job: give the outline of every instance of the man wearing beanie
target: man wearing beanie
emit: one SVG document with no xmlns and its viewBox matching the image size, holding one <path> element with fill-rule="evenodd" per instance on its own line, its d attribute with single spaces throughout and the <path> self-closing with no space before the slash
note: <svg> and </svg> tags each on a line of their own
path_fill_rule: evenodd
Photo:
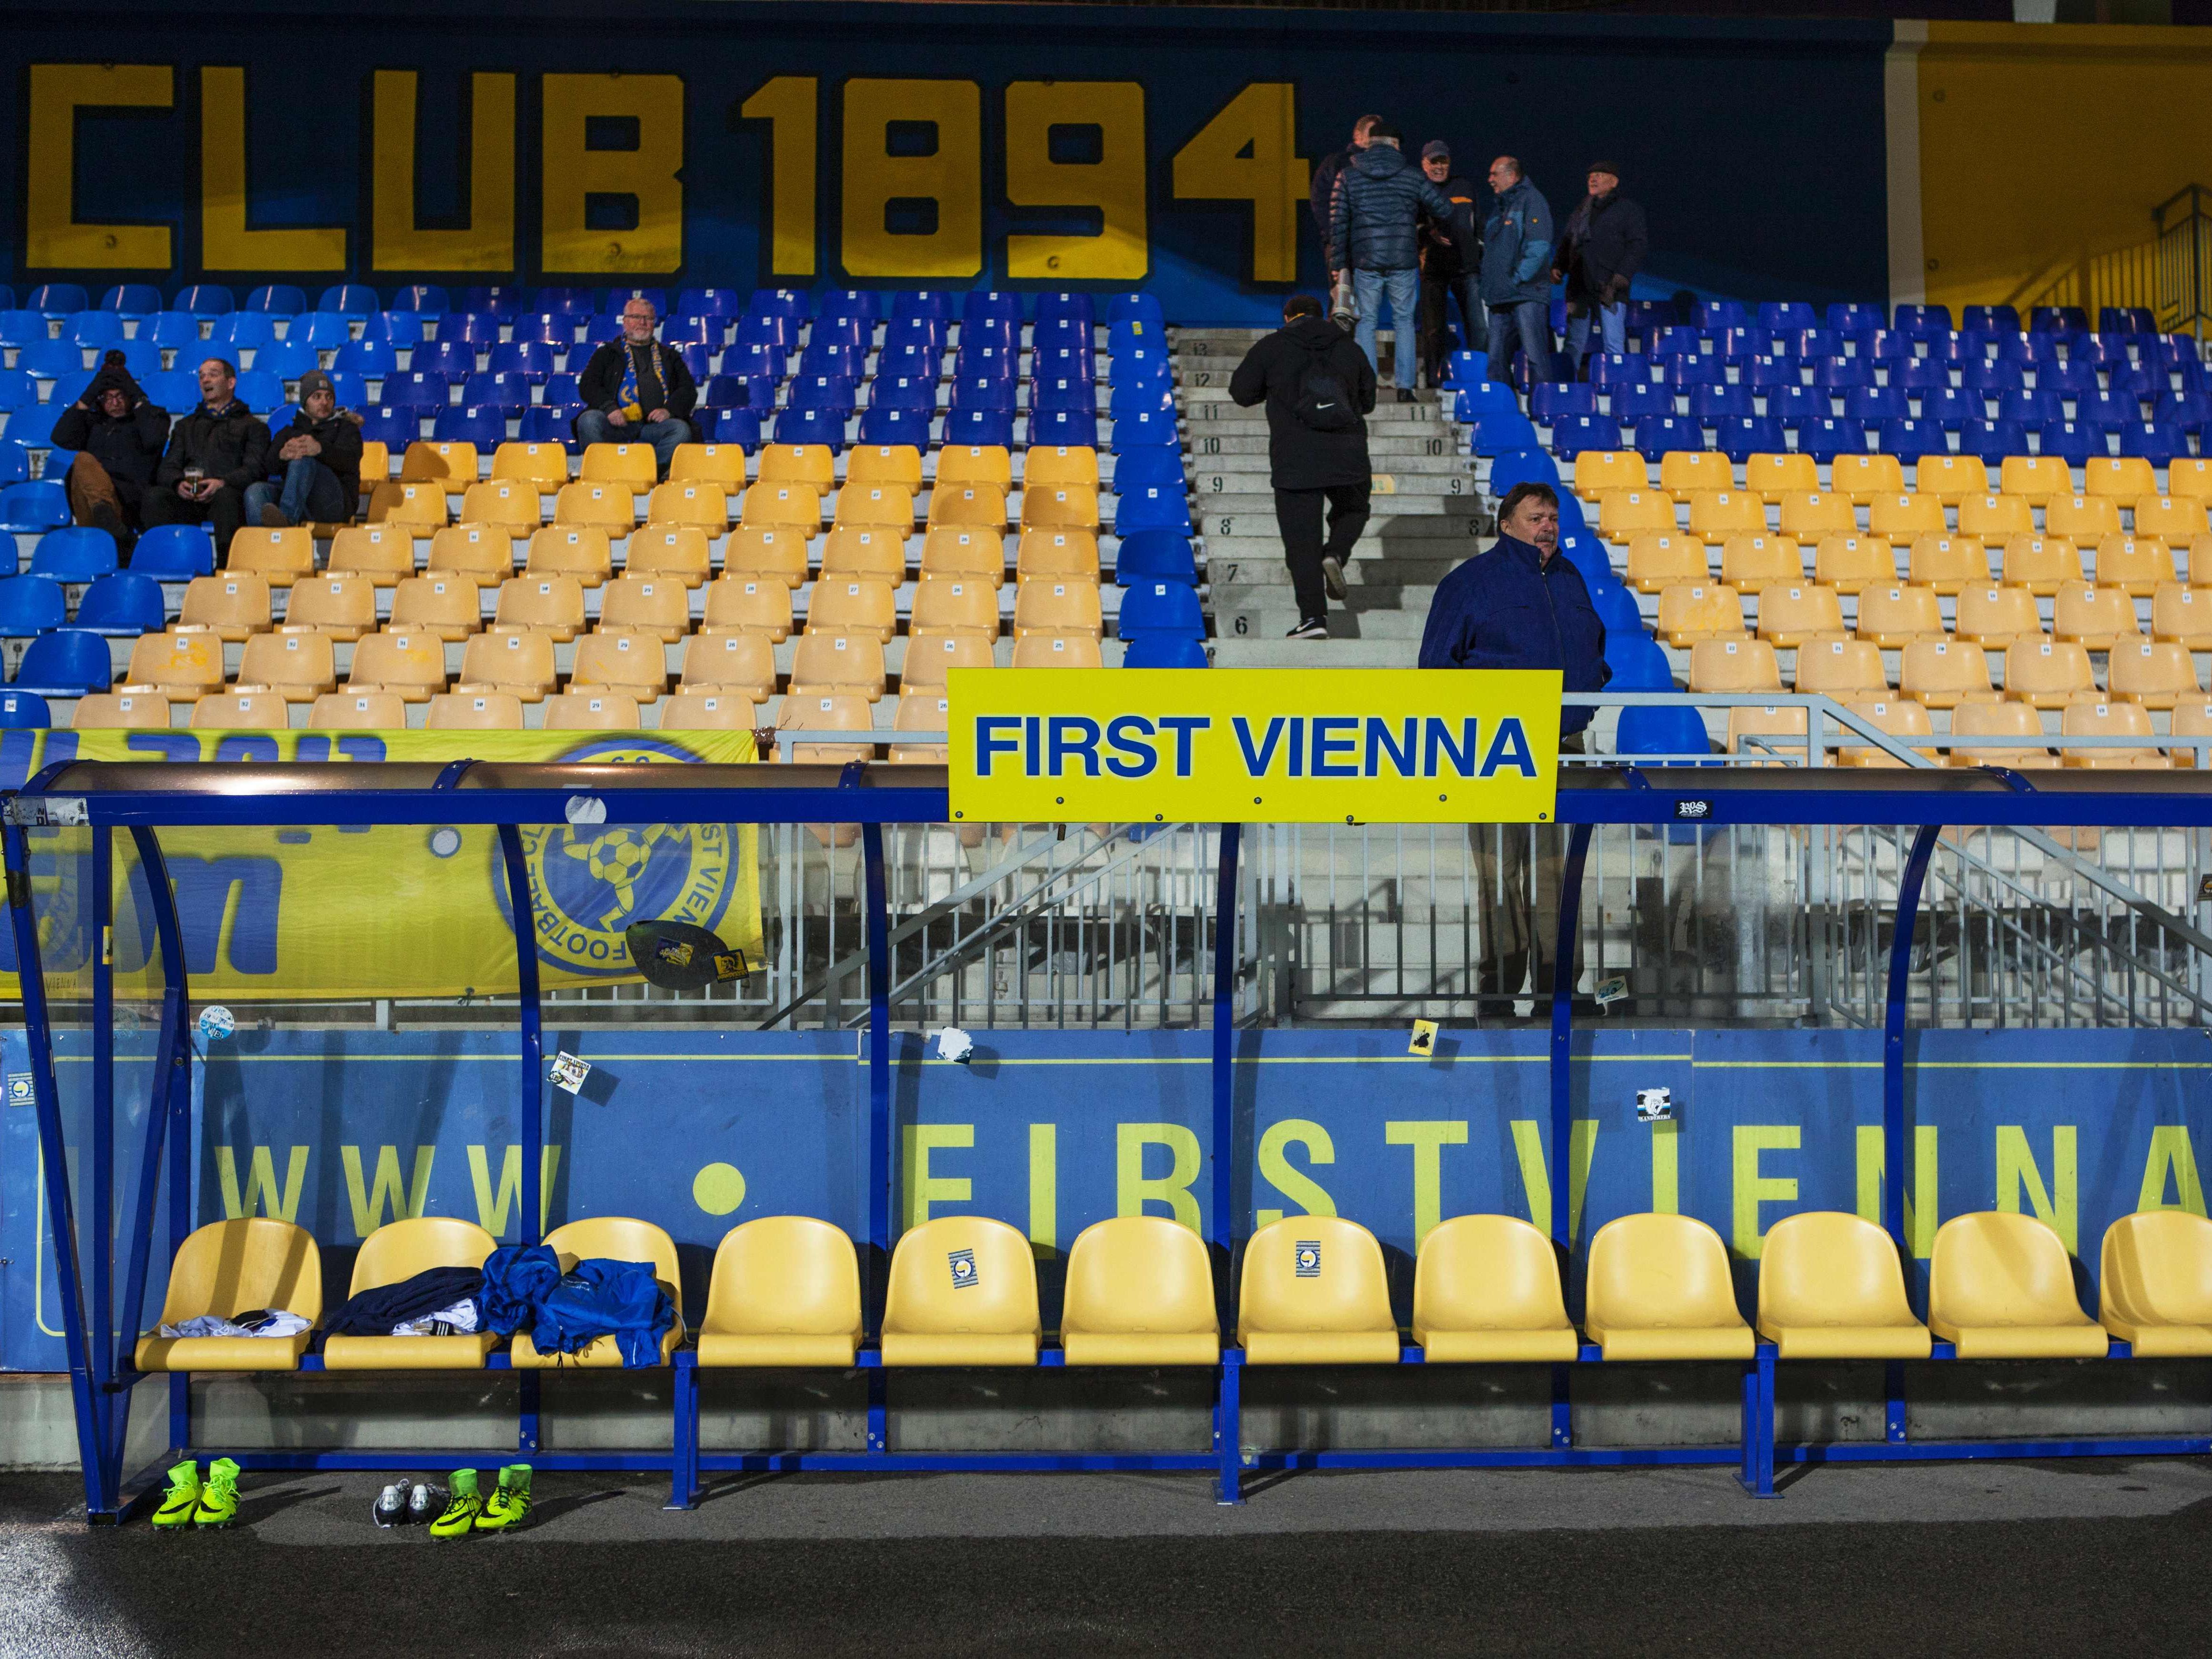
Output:
<svg viewBox="0 0 2212 1659">
<path fill-rule="evenodd" d="M 80 400 L 65 409 L 53 426 L 51 441 L 58 448 L 76 453 L 66 478 L 74 522 L 105 529 L 116 539 L 119 552 L 127 553 L 143 524 L 143 502 L 161 456 L 170 425 L 167 411 L 149 400 L 127 368 L 122 351 L 111 350 Z"/>
<path fill-rule="evenodd" d="M 246 521 L 273 529 L 310 522 L 343 523 L 352 519 L 358 501 L 362 449 L 359 415 L 337 408 L 333 383 L 324 371 L 309 370 L 298 381 L 299 403 L 290 426 L 275 434 L 269 459 L 272 478 L 252 484 L 246 492 Z"/>
<path fill-rule="evenodd" d="M 1565 297 L 1568 319 L 1565 349 L 1571 378 L 1582 379 L 1594 322 L 1600 337 L 1599 349 L 1611 355 L 1626 351 L 1626 301 L 1647 248 L 1647 227 L 1643 208 L 1620 194 L 1619 167 L 1611 161 L 1598 161 L 1587 170 L 1587 196 L 1566 221 L 1553 273 L 1565 283 Z"/>
</svg>

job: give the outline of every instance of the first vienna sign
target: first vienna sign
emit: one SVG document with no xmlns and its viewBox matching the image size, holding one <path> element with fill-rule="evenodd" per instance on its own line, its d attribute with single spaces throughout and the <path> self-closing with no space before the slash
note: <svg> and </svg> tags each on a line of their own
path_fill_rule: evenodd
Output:
<svg viewBox="0 0 2212 1659">
<path fill-rule="evenodd" d="M 949 678 L 950 790 L 953 817 L 963 821 L 1548 823 L 1554 809 L 1562 679 L 1557 672 L 1296 670 L 952 669 Z"/>
</svg>

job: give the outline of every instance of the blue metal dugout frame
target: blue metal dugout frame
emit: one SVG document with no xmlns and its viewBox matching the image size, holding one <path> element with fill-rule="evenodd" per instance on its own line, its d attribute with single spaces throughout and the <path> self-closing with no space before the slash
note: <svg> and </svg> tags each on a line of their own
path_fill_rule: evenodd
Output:
<svg viewBox="0 0 2212 1659">
<path fill-rule="evenodd" d="M 875 1264 L 888 1263 L 896 1161 L 890 1097 L 889 921 L 884 825 L 950 820 L 943 768 L 543 765 L 458 761 L 448 765 L 60 763 L 0 802 L 0 842 L 15 939 L 88 1518 L 116 1522 L 149 1489 L 160 1464 L 126 1482 L 122 1464 L 161 1173 L 171 1169 L 167 1228 L 173 1254 L 193 1227 L 189 999 L 180 927 L 156 832 L 168 827 L 483 824 L 498 830 L 519 954 L 522 1240 L 538 1237 L 545 1076 L 532 906 L 520 829 L 579 822 L 575 803 L 595 803 L 580 821 L 604 823 L 836 822 L 861 826 L 868 973 L 868 1238 Z M 1566 833 L 1551 1019 L 1551 1160 L 1559 1192 L 1571 1138 L 1575 943 L 1583 866 L 1595 825 L 1912 825 L 1917 830 L 1901 879 L 1890 962 L 1885 1038 L 1883 1224 L 1901 1251 L 1907 1121 L 1904 1043 L 1907 977 L 1920 890 L 1942 826 L 2212 827 L 2212 777 L 2199 774 L 2017 773 L 1996 768 L 1894 773 L 1871 783 L 1836 771 L 1579 769 L 1562 778 L 1554 820 Z M 897 1452 L 890 1448 L 879 1334 L 884 1286 L 879 1271 L 867 1287 L 866 1451 L 702 1454 L 698 1444 L 698 1370 L 691 1348 L 675 1353 L 670 1449 L 551 1454 L 538 1447 L 538 1373 L 522 1370 L 516 1451 L 550 1471 L 665 1470 L 674 1508 L 692 1506 L 704 1471 L 1204 1469 L 1217 1474 L 1221 1502 L 1239 1502 L 1244 1469 L 1735 1464 L 1748 1492 L 1773 1496 L 1775 1462 L 2212 1453 L 2212 1436 L 1918 1442 L 1906 1438 L 1903 1364 L 1888 1364 L 1886 1439 L 1776 1448 L 1774 1432 L 1775 1349 L 1763 1340 L 1743 1368 L 1741 1445 L 1588 1449 L 1573 1444 L 1568 1364 L 1553 1365 L 1550 1443 L 1529 1448 L 1243 1451 L 1239 1431 L 1243 1352 L 1223 1347 L 1209 1451 L 1127 1455 Z M 82 826 L 92 830 L 93 940 L 105 941 L 113 916 L 112 830 L 130 832 L 150 891 L 164 980 L 151 1096 L 127 1227 L 124 1294 L 115 1302 L 113 974 L 107 950 L 93 951 L 89 1261 L 79 1243 L 32 892 L 30 830 Z M 1237 1261 L 1233 1042 L 1238 826 L 1220 826 L 1212 1052 L 1213 1236 L 1224 1333 L 1231 1333 Z M 510 1455 L 490 1451 L 233 1451 L 246 1469 L 408 1469 L 472 1466 Z M 188 1381 L 171 1376 L 167 1462 L 196 1453 Z M 1554 1243 L 1572 1250 L 1571 1204 L 1553 1206 Z M 1576 1364 L 1602 1363 L 1598 1346 L 1583 1342 Z M 1426 1363 L 1419 1348 L 1406 1346 L 1401 1364 Z M 1046 1348 L 1040 1366 L 1060 1368 L 1061 1352 Z M 486 1369 L 512 1369 L 498 1352 Z"/>
</svg>

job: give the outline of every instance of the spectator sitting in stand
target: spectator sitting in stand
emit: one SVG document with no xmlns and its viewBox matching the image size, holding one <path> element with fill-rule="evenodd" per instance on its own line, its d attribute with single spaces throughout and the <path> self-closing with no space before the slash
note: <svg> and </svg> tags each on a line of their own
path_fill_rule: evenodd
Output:
<svg viewBox="0 0 2212 1659">
<path fill-rule="evenodd" d="M 76 452 L 66 477 L 73 521 L 106 530 L 126 556 L 143 521 L 142 508 L 162 454 L 170 426 L 168 412 L 149 399 L 129 371 L 122 351 L 111 349 L 82 398 L 62 412 L 52 429 L 51 441 L 58 449 Z"/>
<path fill-rule="evenodd" d="M 307 522 L 343 523 L 352 519 L 359 500 L 362 445 L 360 415 L 337 407 L 333 383 L 325 372 L 311 369 L 298 380 L 299 404 L 291 425 L 273 439 L 275 477 L 251 485 L 245 496 L 248 518 L 266 527 L 284 527 Z"/>
<path fill-rule="evenodd" d="M 198 368 L 202 403 L 173 423 L 167 450 L 154 476 L 154 487 L 143 498 L 143 526 L 149 529 L 161 524 L 210 524 L 217 557 L 226 556 L 232 537 L 244 521 L 246 489 L 264 478 L 270 439 L 268 427 L 235 397 L 235 367 L 224 358 L 209 358 Z"/>
<path fill-rule="evenodd" d="M 584 446 L 604 442 L 642 442 L 653 447 L 659 477 L 665 479 L 675 449 L 692 439 L 688 420 L 698 398 L 695 380 L 680 354 L 654 339 L 657 311 L 650 301 L 633 297 L 623 306 L 622 338 L 599 346 L 592 354 L 580 380 L 580 395 L 586 406 L 575 418 L 573 430 Z"/>
</svg>

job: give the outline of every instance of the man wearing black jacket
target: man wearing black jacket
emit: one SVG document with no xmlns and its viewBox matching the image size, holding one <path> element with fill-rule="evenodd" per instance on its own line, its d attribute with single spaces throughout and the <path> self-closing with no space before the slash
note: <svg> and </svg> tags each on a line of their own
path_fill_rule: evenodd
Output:
<svg viewBox="0 0 2212 1659">
<path fill-rule="evenodd" d="M 358 415 L 338 408 L 331 377 L 320 370 L 309 370 L 299 379 L 299 404 L 291 425 L 272 439 L 271 477 L 256 483 L 245 493 L 247 518 L 264 527 L 286 527 L 307 522 L 344 523 L 353 517 L 359 498 L 362 444 Z"/>
<path fill-rule="evenodd" d="M 1288 638 L 1327 639 L 1327 598 L 1346 599 L 1342 568 L 1367 520 L 1371 475 L 1364 418 L 1375 406 L 1376 383 L 1371 362 L 1351 336 L 1324 316 L 1319 299 L 1301 294 L 1285 302 L 1284 328 L 1257 341 L 1232 376 L 1230 395 L 1240 407 L 1266 403 L 1269 423 L 1271 476 L 1279 523 L 1298 603 L 1299 620 Z M 1326 543 L 1323 533 L 1323 505 L 1328 509 Z"/>
<path fill-rule="evenodd" d="M 74 521 L 106 530 L 126 555 L 142 524 L 143 503 L 161 457 L 169 427 L 168 412 L 146 398 L 118 351 L 110 351 L 81 399 L 63 411 L 52 428 L 51 441 L 58 448 L 76 453 L 66 478 Z"/>
<path fill-rule="evenodd" d="M 167 447 L 143 501 L 143 524 L 148 529 L 161 524 L 210 524 L 218 557 L 225 556 L 232 537 L 245 520 L 245 490 L 264 477 L 270 440 L 268 427 L 234 397 L 236 369 L 227 359 L 210 358 L 198 368 L 202 404 L 173 424 Z"/>
<path fill-rule="evenodd" d="M 1454 172 L 1448 144 L 1434 139 L 1425 145 L 1421 156 L 1421 170 L 1450 202 L 1453 214 L 1445 221 L 1424 214 L 1420 222 L 1419 356 L 1426 382 L 1432 389 L 1443 386 L 1449 344 L 1448 313 L 1450 300 L 1457 300 L 1467 350 L 1487 350 L 1487 313 L 1478 292 L 1482 246 L 1474 212 L 1478 196 L 1474 184 Z"/>
<path fill-rule="evenodd" d="M 1334 192 L 1340 173 L 1358 152 L 1369 147 L 1373 131 L 1382 120 L 1378 115 L 1363 115 L 1355 122 L 1349 146 L 1322 159 L 1315 167 L 1310 179 L 1310 206 L 1323 248 L 1325 262 L 1330 258 Z M 1332 287 L 1340 273 L 1333 267 L 1328 272 Z"/>
<path fill-rule="evenodd" d="M 655 453 L 659 477 L 665 479 L 675 449 L 692 438 L 687 418 L 696 407 L 697 393 L 693 376 L 680 354 L 654 339 L 658 313 L 650 301 L 634 297 L 626 302 L 622 316 L 623 338 L 599 346 L 592 354 L 580 380 L 580 394 L 586 406 L 574 420 L 574 431 L 581 444 L 641 442 L 649 444 Z"/>
<path fill-rule="evenodd" d="M 1593 161 L 1587 175 L 1588 195 L 1565 222 L 1553 274 L 1565 282 L 1567 322 L 1565 348 L 1572 379 L 1581 380 L 1594 321 L 1600 335 L 1599 350 L 1615 355 L 1626 352 L 1626 301 L 1646 252 L 1649 235 L 1642 207 L 1620 195 L 1619 169 L 1613 161 Z"/>
</svg>

